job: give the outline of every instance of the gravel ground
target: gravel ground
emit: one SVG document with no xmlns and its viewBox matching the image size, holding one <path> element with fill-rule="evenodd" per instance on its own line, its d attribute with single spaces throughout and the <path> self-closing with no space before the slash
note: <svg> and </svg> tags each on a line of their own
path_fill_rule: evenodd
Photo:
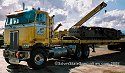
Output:
<svg viewBox="0 0 125 73">
<path fill-rule="evenodd" d="M 125 73 L 125 52 L 121 52 L 123 53 L 116 51 L 111 51 L 106 49 L 106 46 L 101 46 L 100 48 L 96 48 L 96 53 L 92 52 L 91 53 L 89 57 L 89 59 L 80 61 L 75 61 L 70 59 L 66 59 L 64 58 L 59 60 L 55 59 L 49 59 L 45 68 L 38 70 L 33 70 L 28 67 L 26 63 L 27 62 L 21 62 L 20 65 L 15 66 L 7 64 L 4 59 L 2 53 L 3 50 L 1 48 L 0 53 L 0 73 Z"/>
</svg>

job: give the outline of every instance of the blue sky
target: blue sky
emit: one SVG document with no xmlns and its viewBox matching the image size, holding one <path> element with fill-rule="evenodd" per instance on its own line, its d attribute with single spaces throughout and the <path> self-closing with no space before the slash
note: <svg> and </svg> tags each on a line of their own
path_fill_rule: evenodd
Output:
<svg viewBox="0 0 125 73">
<path fill-rule="evenodd" d="M 104 27 L 113 28 L 121 30 L 125 30 L 124 27 L 125 29 L 125 7 L 124 3 L 125 5 L 125 0 L 105 0 L 107 4 L 107 7 L 106 7 L 101 11 L 98 13 L 88 21 L 87 22 L 85 25 L 88 26 L 95 26 Z M 107 10 L 107 11 L 105 14 L 105 10 Z"/>
<path fill-rule="evenodd" d="M 22 9 L 22 3 L 24 2 L 26 6 L 26 8 L 31 9 L 32 7 L 36 8 L 40 7 L 41 9 L 42 10 L 47 12 L 51 14 L 49 15 L 55 15 L 55 25 L 53 26 L 57 26 L 57 24 L 62 23 L 63 26 L 58 30 L 68 29 L 72 26 L 77 22 L 89 12 L 100 3 L 103 1 L 105 1 L 107 3 L 107 7 L 102 10 L 85 23 L 82 25 L 89 26 L 95 26 L 104 27 L 113 28 L 117 29 L 124 30 L 125 26 L 125 0 L 0 0 L 0 27 L 4 27 L 5 19 L 6 18 L 5 15 L 9 13 L 16 11 L 14 10 Z M 107 10 L 107 13 L 105 13 L 105 10 Z"/>
<path fill-rule="evenodd" d="M 123 10 L 125 9 L 125 0 L 115 0 L 112 2 L 107 2 L 108 5 L 106 9 L 108 10 L 112 10 L 116 9 Z"/>
<path fill-rule="evenodd" d="M 104 13 L 105 10 L 110 11 L 118 9 L 119 10 L 125 10 L 125 0 L 115 0 L 107 2 L 107 7 L 102 10 L 101 13 Z"/>
</svg>

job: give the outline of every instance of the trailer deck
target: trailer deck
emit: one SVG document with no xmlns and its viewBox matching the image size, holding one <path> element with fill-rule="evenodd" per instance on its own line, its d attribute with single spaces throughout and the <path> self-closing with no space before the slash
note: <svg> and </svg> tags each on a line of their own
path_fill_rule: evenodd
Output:
<svg viewBox="0 0 125 73">
<path fill-rule="evenodd" d="M 51 39 L 51 44 L 66 44 L 70 43 L 69 44 L 71 43 L 74 44 L 72 43 L 77 44 L 108 44 L 121 43 L 125 43 L 125 40 L 59 40 L 53 39 L 52 41 Z"/>
</svg>

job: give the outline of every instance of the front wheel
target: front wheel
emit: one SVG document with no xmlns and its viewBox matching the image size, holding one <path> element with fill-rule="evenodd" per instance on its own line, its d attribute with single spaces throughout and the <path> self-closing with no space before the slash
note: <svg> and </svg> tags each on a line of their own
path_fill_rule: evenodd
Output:
<svg viewBox="0 0 125 73">
<path fill-rule="evenodd" d="M 47 58 L 45 53 L 46 52 L 41 49 L 38 49 L 36 50 L 35 50 L 32 52 L 31 53 L 30 59 L 27 61 L 28 66 L 34 69 L 39 69 L 45 66 L 46 60 L 47 62 Z"/>
</svg>

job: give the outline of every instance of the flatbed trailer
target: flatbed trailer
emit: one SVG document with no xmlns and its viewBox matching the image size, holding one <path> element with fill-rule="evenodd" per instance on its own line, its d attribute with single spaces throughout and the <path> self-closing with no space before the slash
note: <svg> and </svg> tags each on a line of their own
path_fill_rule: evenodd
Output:
<svg viewBox="0 0 125 73">
<path fill-rule="evenodd" d="M 119 44 L 117 43 L 121 44 L 119 43 L 125 43 L 125 40 L 52 40 L 51 44 L 74 44 L 72 43 L 77 44 L 98 44 L 102 45 L 103 44 L 107 45 L 112 44 Z"/>
<path fill-rule="evenodd" d="M 56 39 L 54 40 L 55 39 L 51 40 L 51 45 L 62 45 L 66 44 L 64 45 L 69 44 L 73 44 L 81 46 L 82 45 L 91 45 L 92 46 L 92 50 L 93 48 L 95 52 L 95 50 L 94 46 L 97 45 L 107 45 L 107 48 L 110 50 L 120 50 L 121 52 L 125 51 L 125 39 L 115 40 L 79 40 L 81 39 L 73 40 L 58 40 Z"/>
</svg>

